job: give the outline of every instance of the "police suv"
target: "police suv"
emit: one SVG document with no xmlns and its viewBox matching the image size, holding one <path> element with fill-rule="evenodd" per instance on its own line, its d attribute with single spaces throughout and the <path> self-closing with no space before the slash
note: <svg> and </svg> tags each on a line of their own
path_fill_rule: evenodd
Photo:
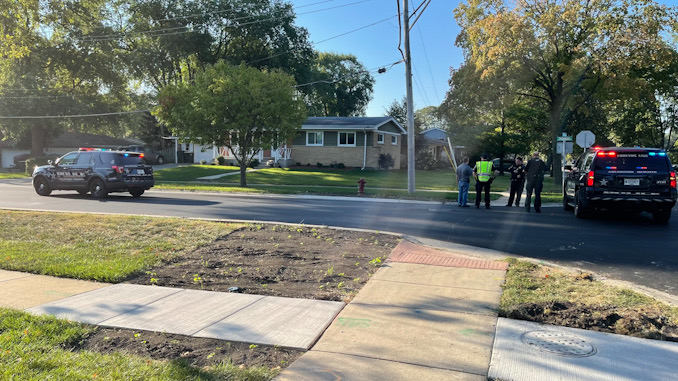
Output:
<svg viewBox="0 0 678 381">
<path fill-rule="evenodd" d="M 46 166 L 36 167 L 32 175 L 34 189 L 40 196 L 49 196 L 53 190 L 74 190 L 83 195 L 90 193 L 93 198 L 104 198 L 111 192 L 128 192 L 135 198 L 139 197 L 147 190 L 154 186 L 153 170 L 151 166 L 146 164 L 142 153 L 126 152 L 92 148 L 82 148 L 78 151 L 70 152 Z"/>
<path fill-rule="evenodd" d="M 607 148 L 593 147 L 583 154 L 574 165 L 564 167 L 571 172 L 566 176 L 563 193 L 563 205 L 566 210 L 574 210 L 575 217 L 584 218 L 599 209 L 615 209 L 639 212 L 644 211 L 652 213 L 654 220 L 659 223 L 667 224 L 677 199 L 676 174 L 665 151 L 659 149 L 641 148 Z"/>
</svg>

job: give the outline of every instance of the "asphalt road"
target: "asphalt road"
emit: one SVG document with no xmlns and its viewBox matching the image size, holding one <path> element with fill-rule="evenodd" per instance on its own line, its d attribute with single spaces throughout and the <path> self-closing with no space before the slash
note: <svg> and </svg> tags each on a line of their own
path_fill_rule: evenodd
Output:
<svg viewBox="0 0 678 381">
<path fill-rule="evenodd" d="M 380 230 L 482 247 L 582 268 L 602 274 L 610 278 L 625 280 L 678 296 L 678 212 L 675 208 L 671 222 L 666 226 L 654 224 L 650 215 L 645 213 L 630 215 L 607 214 L 588 220 L 579 220 L 559 206 L 545 207 L 542 214 L 527 213 L 521 208 L 493 205 L 492 209 L 458 208 L 456 204 L 386 201 L 347 198 L 325 199 L 306 197 L 225 195 L 205 193 L 150 191 L 139 199 L 134 199 L 128 194 L 112 194 L 106 199 L 100 200 L 79 196 L 76 192 L 56 191 L 49 197 L 39 197 L 25 180 L 1 180 L 0 185 L 0 208 L 6 208 L 115 213 L 206 218 L 252 220 L 300 223 Z"/>
</svg>

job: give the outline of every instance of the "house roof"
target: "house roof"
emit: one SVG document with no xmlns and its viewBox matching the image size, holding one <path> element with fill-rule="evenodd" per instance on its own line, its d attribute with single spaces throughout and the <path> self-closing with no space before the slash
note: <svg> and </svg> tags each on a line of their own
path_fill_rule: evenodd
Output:
<svg viewBox="0 0 678 381">
<path fill-rule="evenodd" d="M 445 140 L 447 136 L 447 132 L 445 130 L 438 128 L 431 128 L 421 132 L 420 134 L 423 135 L 428 138 L 433 139 L 439 139 Z"/>
<path fill-rule="evenodd" d="M 393 123 L 403 135 L 407 133 L 402 126 L 393 118 L 389 116 L 385 116 L 383 117 L 309 117 L 302 126 L 302 130 L 326 129 L 339 130 L 345 129 L 348 130 L 360 129 L 371 130 L 376 130 L 380 127 L 388 123 Z"/>
<path fill-rule="evenodd" d="M 93 134 L 76 132 L 65 132 L 51 141 L 47 146 L 52 147 L 93 147 L 114 148 L 120 146 L 139 144 L 143 144 L 139 141 L 134 139 L 125 139 Z"/>
</svg>

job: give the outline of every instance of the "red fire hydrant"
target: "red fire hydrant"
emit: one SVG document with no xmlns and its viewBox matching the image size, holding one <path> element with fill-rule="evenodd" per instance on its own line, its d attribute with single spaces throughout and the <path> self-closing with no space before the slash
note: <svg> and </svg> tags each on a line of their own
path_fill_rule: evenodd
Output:
<svg viewBox="0 0 678 381">
<path fill-rule="evenodd" d="M 357 181 L 358 185 L 358 193 L 359 195 L 363 195 L 365 194 L 364 192 L 366 181 L 362 178 L 361 178 Z"/>
</svg>

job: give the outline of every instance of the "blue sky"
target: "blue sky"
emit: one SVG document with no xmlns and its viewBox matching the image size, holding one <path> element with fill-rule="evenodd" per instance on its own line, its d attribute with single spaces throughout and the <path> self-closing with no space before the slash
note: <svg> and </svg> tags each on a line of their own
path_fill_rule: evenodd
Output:
<svg viewBox="0 0 678 381">
<path fill-rule="evenodd" d="M 328 0 L 316 5 L 323 0 L 291 0 L 292 4 L 296 7 L 297 19 L 296 24 L 308 29 L 311 41 L 318 42 L 380 21 L 393 16 L 388 20 L 355 32 L 324 42 L 315 44 L 315 50 L 354 54 L 369 69 L 387 66 L 402 59 L 397 47 L 399 35 L 396 0 Z M 459 0 L 432 0 L 410 33 L 413 69 L 413 93 L 415 110 L 430 105 L 440 105 L 449 87 L 450 69 L 459 67 L 463 60 L 462 51 L 453 44 L 460 30 L 455 21 L 453 12 L 459 3 Z M 373 72 L 376 82 L 372 99 L 367 109 L 366 116 L 379 116 L 385 114 L 385 108 L 394 100 L 401 100 L 405 94 L 405 67 L 403 63 L 394 66 L 384 74 Z M 662 4 L 678 6 L 678 0 L 658 0 Z M 410 9 L 416 8 L 422 0 L 411 0 Z"/>
</svg>

